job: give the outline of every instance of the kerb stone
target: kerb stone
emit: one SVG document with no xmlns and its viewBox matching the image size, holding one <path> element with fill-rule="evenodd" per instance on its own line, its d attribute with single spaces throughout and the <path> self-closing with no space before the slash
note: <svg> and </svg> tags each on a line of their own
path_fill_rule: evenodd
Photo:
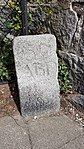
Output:
<svg viewBox="0 0 84 149">
<path fill-rule="evenodd" d="M 56 39 L 54 35 L 48 34 L 44 34 L 46 35 L 38 35 L 20 36 L 15 38 L 14 40 L 14 44 L 13 48 L 15 61 L 16 71 L 18 83 L 19 92 L 21 107 L 21 111 L 23 116 L 33 115 L 49 112 L 58 111 L 60 106 L 59 93 L 58 74 L 58 61 L 56 53 Z"/>
</svg>

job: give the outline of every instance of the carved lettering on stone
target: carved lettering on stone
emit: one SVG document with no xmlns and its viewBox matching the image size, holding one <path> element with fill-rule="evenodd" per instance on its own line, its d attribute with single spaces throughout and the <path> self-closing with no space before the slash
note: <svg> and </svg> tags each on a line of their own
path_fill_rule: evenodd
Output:
<svg viewBox="0 0 84 149">
<path fill-rule="evenodd" d="M 40 35 L 28 36 L 24 36 L 16 37 L 14 41 L 14 54 L 16 70 L 17 77 L 19 90 L 20 95 L 21 111 L 23 116 L 39 114 L 37 113 L 43 113 L 48 111 L 52 112 L 53 111 L 58 111 L 59 109 L 60 104 L 59 95 L 58 74 L 58 61 L 56 53 L 56 40 L 54 36 L 49 34 L 45 35 Z"/>
</svg>

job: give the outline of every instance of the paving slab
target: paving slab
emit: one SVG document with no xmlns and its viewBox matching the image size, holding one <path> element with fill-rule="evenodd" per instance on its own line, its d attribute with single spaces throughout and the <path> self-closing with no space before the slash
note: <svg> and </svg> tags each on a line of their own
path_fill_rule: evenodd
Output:
<svg viewBox="0 0 84 149">
<path fill-rule="evenodd" d="M 40 119 L 34 121 L 29 124 L 30 133 L 32 142 L 32 148 L 35 149 L 58 149 L 64 147 L 64 145 L 71 141 L 72 141 L 72 147 L 70 148 L 70 145 L 69 148 L 69 149 L 73 149 L 77 149 L 77 145 L 75 148 L 73 142 L 76 141 L 75 143 L 76 145 L 77 140 L 78 139 L 75 140 L 76 139 L 74 138 L 79 138 L 81 143 L 82 144 L 80 149 L 83 149 L 84 147 L 83 148 L 84 141 L 82 138 L 81 140 L 83 133 L 83 131 L 79 125 L 67 117 L 68 116 L 63 115 L 59 115 L 61 116 L 48 117 Z M 68 146 L 65 148 L 68 149 Z M 71 144 L 67 144 L 69 145 Z"/>
<path fill-rule="evenodd" d="M 70 141 L 60 148 L 61 149 L 84 149 L 84 135 L 81 136 Z"/>
<path fill-rule="evenodd" d="M 8 117 L 0 118 L 0 149 L 31 149 L 28 136 L 27 130 L 24 129 L 25 125 L 20 116 L 19 116 L 16 118 L 14 118 L 7 116 Z"/>
<path fill-rule="evenodd" d="M 23 118 L 19 115 L 13 117 L 9 116 L 3 117 L 5 118 L 0 118 L 0 149 L 83 149 L 84 147 L 84 131 L 82 127 L 75 122 L 68 118 L 68 117 L 61 113 L 62 114 L 51 116 L 46 115 L 46 116 L 39 118 L 40 117 L 35 117 L 35 119 L 27 119 L 29 120 Z"/>
</svg>

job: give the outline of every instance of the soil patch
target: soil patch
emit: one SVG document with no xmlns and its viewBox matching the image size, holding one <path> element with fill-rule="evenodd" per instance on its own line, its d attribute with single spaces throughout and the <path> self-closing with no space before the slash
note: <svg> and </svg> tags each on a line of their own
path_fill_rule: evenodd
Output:
<svg viewBox="0 0 84 149">
<path fill-rule="evenodd" d="M 17 114 L 19 110 L 20 104 L 18 96 L 18 92 L 17 85 L 16 83 L 10 83 L 8 84 L 4 84 L 0 85 L 0 117 L 2 117 L 8 115 L 8 114 L 13 115 Z"/>
</svg>

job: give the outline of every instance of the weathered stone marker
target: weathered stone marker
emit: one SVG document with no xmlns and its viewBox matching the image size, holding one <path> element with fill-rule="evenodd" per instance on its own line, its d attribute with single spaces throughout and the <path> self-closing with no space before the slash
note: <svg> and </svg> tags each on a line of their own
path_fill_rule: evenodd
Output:
<svg viewBox="0 0 84 149">
<path fill-rule="evenodd" d="M 57 80 L 58 74 L 58 61 L 56 53 L 56 40 L 54 36 L 55 35 L 48 34 L 44 34 L 46 35 L 22 36 L 16 37 L 14 40 L 14 48 L 13 46 L 14 52 L 15 62 L 17 77 L 19 90 L 20 94 L 21 110 L 23 116 L 32 115 L 34 116 L 35 115 L 40 113 L 58 111 L 60 106 L 59 94 L 59 90 L 58 79 Z"/>
</svg>

